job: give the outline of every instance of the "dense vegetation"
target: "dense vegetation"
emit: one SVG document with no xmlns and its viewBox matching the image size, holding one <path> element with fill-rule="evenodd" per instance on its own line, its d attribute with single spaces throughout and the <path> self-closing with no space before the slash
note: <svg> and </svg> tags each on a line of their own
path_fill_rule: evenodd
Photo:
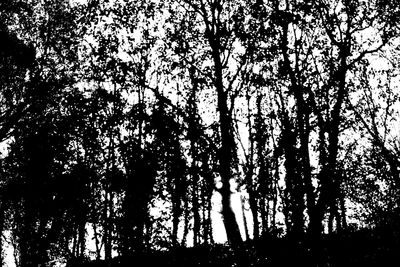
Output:
<svg viewBox="0 0 400 267">
<path fill-rule="evenodd" d="M 50 266 L 62 262 L 70 266 L 89 265 L 126 266 L 145 258 L 146 265 L 177 266 L 278 266 L 294 264 L 309 266 L 387 266 L 395 257 L 400 245 L 400 116 L 400 6 L 396 0 L 230 0 L 135 0 L 58 0 L 2 0 L 0 4 L 0 249 L 0 266 L 5 265 L 5 255 L 12 253 L 17 267 Z M 228 243 L 222 245 L 215 242 L 215 213 L 221 213 Z"/>
</svg>

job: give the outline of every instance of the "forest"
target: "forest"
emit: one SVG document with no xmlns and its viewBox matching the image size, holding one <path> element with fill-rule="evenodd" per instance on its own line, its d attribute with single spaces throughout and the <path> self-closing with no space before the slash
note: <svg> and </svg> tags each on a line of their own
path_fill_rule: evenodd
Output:
<svg viewBox="0 0 400 267">
<path fill-rule="evenodd" d="M 0 267 L 79 266 L 261 266 L 398 266 L 400 255 L 400 3 L 396 0 L 29 0 L 1 0 L 0 8 Z"/>
</svg>

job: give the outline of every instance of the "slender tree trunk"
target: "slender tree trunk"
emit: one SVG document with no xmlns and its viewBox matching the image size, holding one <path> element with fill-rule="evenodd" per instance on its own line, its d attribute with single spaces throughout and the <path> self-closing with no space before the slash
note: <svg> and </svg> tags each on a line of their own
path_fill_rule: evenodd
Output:
<svg viewBox="0 0 400 267">
<path fill-rule="evenodd" d="M 198 111 L 196 102 L 197 98 L 198 82 L 196 77 L 195 68 L 189 68 L 190 79 L 192 83 L 192 91 L 189 100 L 188 107 L 190 119 L 189 127 L 188 132 L 190 143 L 190 154 L 192 159 L 191 166 L 192 188 L 192 203 L 193 225 L 193 245 L 196 246 L 200 243 L 200 231 L 201 225 L 200 216 L 199 191 L 199 185 L 200 179 L 199 175 L 198 162 L 199 153 L 198 144 L 199 139 L 198 134 L 198 128 L 197 117 Z M 203 196 L 202 196 L 204 201 L 204 194 Z M 205 203 L 203 200 L 203 206 Z M 203 221 L 205 218 L 203 215 Z M 203 236 L 205 238 L 204 233 Z"/>
<path fill-rule="evenodd" d="M 99 241 L 97 226 L 96 222 L 95 222 L 92 224 L 93 228 L 95 242 L 96 254 L 96 260 L 100 260 L 101 256 L 101 251 Z"/>
<path fill-rule="evenodd" d="M 214 241 L 213 230 L 211 216 L 212 205 L 211 198 L 211 194 L 208 199 L 208 205 L 207 214 L 208 212 L 207 218 L 207 222 L 206 227 L 208 235 L 209 241 L 211 245 L 214 245 L 215 242 Z"/>
<path fill-rule="evenodd" d="M 177 202 L 180 202 L 180 198 L 175 200 L 173 204 L 173 214 L 172 225 L 173 223 L 171 241 L 172 241 L 172 245 L 174 248 L 178 246 L 178 231 L 180 219 L 181 210 L 180 203 Z M 174 193 L 177 194 L 179 193 Z"/>
<path fill-rule="evenodd" d="M 184 215 L 183 224 L 184 222 L 183 229 L 183 234 L 181 242 L 181 246 L 186 246 L 187 240 L 187 236 L 189 232 L 189 226 L 190 222 L 189 219 L 190 212 L 189 208 L 188 201 L 185 201 L 184 206 Z"/>
<path fill-rule="evenodd" d="M 105 221 L 104 226 L 104 235 L 103 233 L 104 250 L 105 260 L 110 260 L 112 256 L 112 251 L 111 230 L 111 209 L 110 211 L 111 196 L 110 192 L 106 192 L 106 197 L 105 201 L 104 214 Z"/>
<path fill-rule="evenodd" d="M 342 233 L 343 229 L 341 214 L 339 211 L 338 209 L 335 215 L 336 225 L 336 232 L 340 234 Z"/>
<path fill-rule="evenodd" d="M 255 147 L 255 142 L 257 142 L 258 163 L 263 166 L 264 160 L 264 140 L 263 136 L 266 134 L 262 132 L 262 126 L 261 101 L 261 97 L 257 95 L 257 116 L 255 124 L 259 129 L 254 137 L 253 130 L 252 114 L 250 102 L 251 97 L 249 92 L 247 89 L 246 93 L 247 105 L 247 124 L 249 135 L 248 141 L 250 145 L 249 150 L 246 161 L 246 173 L 245 173 L 247 185 L 247 190 L 249 198 L 249 204 L 252 215 L 253 227 L 253 238 L 258 240 L 259 234 L 259 228 L 258 213 L 259 209 L 257 200 L 257 196 L 256 192 L 257 188 L 257 181 L 254 181 L 254 174 L 255 165 L 254 161 Z M 267 178 L 259 175 L 258 183 L 260 184 L 261 180 L 265 180 Z"/>
<path fill-rule="evenodd" d="M 192 199 L 191 197 L 192 203 L 193 225 L 193 245 L 196 246 L 199 244 L 200 234 L 200 225 L 201 225 L 199 212 L 200 212 L 198 183 L 200 182 L 198 174 L 197 162 L 198 154 L 195 138 L 192 138 L 191 145 L 191 153 L 192 161 L 191 168 L 192 176 L 191 174 L 192 180 Z M 191 130 L 191 136 L 194 137 L 196 136 L 196 130 L 193 124 Z M 194 115 L 193 118 L 194 120 Z"/>
<path fill-rule="evenodd" d="M 4 259 L 3 254 L 4 256 L 3 240 L 4 224 L 5 218 L 5 214 L 3 206 L 4 204 L 2 199 L 0 205 L 0 266 L 5 266 L 4 263 Z"/>
<path fill-rule="evenodd" d="M 193 245 L 196 246 L 199 244 L 200 230 L 200 219 L 199 208 L 200 210 L 198 195 L 198 190 L 197 185 L 199 181 L 199 180 L 196 173 L 194 173 L 193 177 L 191 178 L 193 179 L 192 184 L 193 189 L 192 196 L 192 200 L 193 220 Z M 194 172 L 197 172 L 197 170 L 194 170 Z"/>
<path fill-rule="evenodd" d="M 78 234 L 76 230 L 76 233 L 74 228 L 74 233 L 72 245 L 72 254 L 75 259 L 77 256 L 77 247 L 78 241 L 76 240 L 78 240 L 77 236 Z"/>
<path fill-rule="evenodd" d="M 340 199 L 340 203 L 341 211 L 340 215 L 341 219 L 340 217 L 341 222 L 342 230 L 346 230 L 347 228 L 346 210 L 345 200 L 343 194 Z"/>
<path fill-rule="evenodd" d="M 268 205 L 267 201 L 265 197 L 261 197 L 259 206 L 260 210 L 261 224 L 261 235 L 266 234 L 268 230 L 269 227 L 268 222 L 268 215 L 266 211 L 266 205 Z M 259 237 L 260 235 L 260 230 L 259 232 Z"/>
<path fill-rule="evenodd" d="M 84 219 L 83 222 L 80 223 L 79 228 L 79 240 L 78 247 L 80 248 L 79 255 L 80 258 L 83 259 L 86 247 L 86 232 L 85 225 L 86 223 Z"/>
<path fill-rule="evenodd" d="M 334 232 L 333 227 L 334 220 L 335 218 L 335 214 L 333 210 L 332 209 L 332 205 L 330 208 L 330 211 L 328 219 L 328 233 L 331 234 Z"/>
<path fill-rule="evenodd" d="M 110 181 L 111 177 L 110 173 L 113 171 L 113 167 L 112 163 L 108 163 L 110 164 L 107 164 L 107 169 L 112 171 L 108 171 L 108 179 L 105 183 L 104 195 L 103 212 L 103 216 L 104 220 L 103 225 L 103 236 L 104 252 L 104 256 L 106 261 L 110 260 L 112 256 L 111 230 L 111 209 L 109 208 L 112 208 L 111 201 L 111 196 Z M 113 150 L 113 146 L 111 145 L 109 149 L 109 153 L 113 153 L 112 150 Z M 111 140 L 112 138 L 112 134 L 110 138 Z"/>
<path fill-rule="evenodd" d="M 249 193 L 249 204 L 252 215 L 253 227 L 253 237 L 254 239 L 258 239 L 260 234 L 259 233 L 259 226 L 258 213 L 258 209 L 257 200 L 253 190 L 249 190 L 248 195 Z"/>
<path fill-rule="evenodd" d="M 214 244 L 212 228 L 211 212 L 212 210 L 212 201 L 211 203 L 212 192 L 210 193 L 207 189 L 208 186 L 205 186 L 205 184 L 203 184 L 203 192 L 201 193 L 202 209 L 202 230 L 203 236 L 202 234 L 204 244 Z M 203 182 L 206 183 L 205 179 Z"/>
<path fill-rule="evenodd" d="M 233 130 L 233 123 L 227 105 L 227 93 L 224 89 L 223 80 L 223 70 L 220 54 L 220 42 L 217 36 L 209 36 L 214 64 L 214 77 L 215 81 L 214 83 L 217 93 L 217 102 L 219 117 L 221 140 L 221 147 L 218 154 L 219 164 L 219 172 L 221 177 L 222 185 L 220 191 L 222 198 L 222 212 L 224 224 L 228 240 L 234 247 L 238 247 L 242 242 L 241 236 L 234 212 L 231 205 L 231 188 L 230 181 L 234 178 L 233 174 L 235 151 L 236 143 L 235 145 Z"/>
<path fill-rule="evenodd" d="M 243 221 L 245 234 L 246 240 L 250 240 L 248 224 L 247 219 L 245 212 L 245 199 L 242 195 L 241 198 L 241 206 Z"/>
<path fill-rule="evenodd" d="M 298 123 L 300 143 L 299 156 L 301 163 L 301 172 L 303 181 L 304 191 L 302 189 L 302 194 L 306 194 L 306 203 L 309 214 L 315 209 L 315 192 L 312 182 L 310 154 L 309 149 L 310 127 L 309 116 L 309 112 L 303 97 L 302 93 L 296 97 L 298 98 L 297 102 L 298 108 L 297 107 L 298 117 Z"/>
<path fill-rule="evenodd" d="M 278 187 L 277 189 L 278 183 L 278 179 L 274 179 L 273 188 L 273 195 L 272 193 L 273 198 L 272 211 L 272 228 L 275 229 L 276 229 L 276 216 L 277 212 L 278 194 Z M 279 176 L 279 174 L 277 171 L 276 176 Z"/>
<path fill-rule="evenodd" d="M 276 155 L 273 162 L 274 173 L 273 176 L 273 190 L 272 194 L 273 198 L 272 211 L 272 229 L 276 229 L 276 221 L 277 207 L 279 194 L 279 190 L 280 190 L 278 186 L 279 176 L 279 159 Z M 275 152 L 277 149 L 275 141 L 275 139 L 273 139 L 274 149 Z"/>
<path fill-rule="evenodd" d="M 293 130 L 287 117 L 285 120 L 285 127 L 283 135 L 284 150 L 285 156 L 285 163 L 286 177 L 287 205 L 290 224 L 288 228 L 288 232 L 293 238 L 298 239 L 303 234 L 304 220 L 304 214 L 303 216 L 304 209 L 303 188 L 301 179 L 300 175 L 298 171 L 298 161 L 296 143 L 296 134 Z"/>
<path fill-rule="evenodd" d="M 109 153 L 109 165 L 107 169 L 108 176 L 105 187 L 105 212 L 105 223 L 104 236 L 105 260 L 111 260 L 112 256 L 112 244 L 113 228 L 114 206 L 114 196 L 113 191 L 111 187 L 112 180 L 114 178 L 116 171 L 115 138 L 114 127 L 116 126 L 116 122 L 113 122 L 110 126 L 109 133 L 109 137 L 110 141 L 108 153 Z M 114 82 L 113 89 L 113 96 L 114 96 L 112 104 L 112 116 L 115 116 L 117 107 L 116 106 L 117 88 Z"/>
<path fill-rule="evenodd" d="M 261 218 L 262 231 L 265 235 L 268 231 L 269 226 L 268 219 L 269 202 L 268 195 L 269 197 L 268 186 L 268 182 L 270 178 L 268 166 L 264 157 L 264 151 L 260 146 L 258 153 L 259 163 L 260 165 L 258 175 L 258 194 L 259 198 L 258 202 L 258 206 L 256 201 L 254 204 L 252 199 L 250 202 L 250 206 L 253 213 L 254 208 L 257 212 L 257 207 L 259 207 Z M 254 238 L 258 238 L 260 236 L 259 225 L 257 225 L 257 228 L 254 228 L 254 234 L 255 232 Z M 256 216 L 256 220 L 253 219 L 253 221 L 258 223 L 258 215 L 255 211 Z M 253 193 L 254 192 L 249 192 L 249 195 Z M 255 215 L 253 214 L 253 218 Z"/>
</svg>

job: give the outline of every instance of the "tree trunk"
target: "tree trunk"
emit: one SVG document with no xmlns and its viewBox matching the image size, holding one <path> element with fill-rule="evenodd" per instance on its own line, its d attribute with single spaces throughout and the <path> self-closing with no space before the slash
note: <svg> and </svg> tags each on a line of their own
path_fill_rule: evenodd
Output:
<svg viewBox="0 0 400 267">
<path fill-rule="evenodd" d="M 304 208 L 303 187 L 301 177 L 298 171 L 298 162 L 296 143 L 296 135 L 291 126 L 288 118 L 286 118 L 285 121 L 283 136 L 282 140 L 284 148 L 285 157 L 286 183 L 287 202 L 286 204 L 288 209 L 287 216 L 290 216 L 289 220 L 290 224 L 288 230 L 288 234 L 290 234 L 293 238 L 297 239 L 303 235 L 304 221 L 304 214 L 303 216 Z"/>
<path fill-rule="evenodd" d="M 180 203 L 177 202 L 180 202 L 180 197 L 179 199 L 175 199 L 172 210 L 173 210 L 172 229 L 172 235 L 171 237 L 172 245 L 174 248 L 178 246 L 178 232 L 179 224 L 180 220 L 179 220 L 181 212 L 181 210 Z M 175 194 L 177 194 L 176 192 Z"/>
<path fill-rule="evenodd" d="M 192 200 L 193 221 L 193 245 L 196 246 L 199 244 L 200 230 L 200 219 L 199 208 L 200 210 L 198 195 L 198 190 L 197 185 L 199 181 L 199 180 L 196 173 L 192 177 L 193 181 L 191 182 L 193 182 L 192 187 L 193 185 Z M 195 173 L 198 170 L 194 170 Z"/>
<path fill-rule="evenodd" d="M 347 228 L 346 210 L 346 209 L 344 196 L 343 195 L 340 199 L 340 203 L 341 211 L 340 215 L 342 230 L 346 230 Z"/>
<path fill-rule="evenodd" d="M 222 210 L 223 220 L 228 240 L 234 247 L 238 247 L 242 242 L 241 236 L 234 212 L 231 205 L 231 187 L 230 182 L 233 177 L 235 150 L 236 145 L 234 140 L 233 125 L 232 118 L 229 113 L 227 101 L 227 93 L 224 89 L 223 80 L 223 69 L 220 54 L 220 42 L 218 36 L 211 35 L 209 38 L 212 51 L 212 55 L 214 63 L 214 83 L 217 93 L 217 103 L 219 115 L 219 123 L 221 138 L 221 146 L 218 154 L 219 166 L 219 172 L 221 177 L 222 185 L 220 191 L 222 198 Z"/>
<path fill-rule="evenodd" d="M 79 228 L 79 240 L 78 244 L 79 250 L 79 254 L 78 256 L 83 259 L 86 247 L 86 231 L 85 227 L 86 221 L 84 220 L 80 223 Z"/>
<path fill-rule="evenodd" d="M 104 250 L 105 260 L 107 261 L 111 259 L 112 257 L 112 249 L 111 230 L 111 226 L 112 228 L 111 221 L 111 210 L 112 206 L 111 201 L 111 194 L 110 192 L 106 192 L 106 196 L 104 210 L 104 216 L 105 220 L 104 225 L 104 237 L 103 235 Z"/>
<path fill-rule="evenodd" d="M 208 236 L 209 242 L 212 245 L 214 245 L 213 230 L 212 226 L 211 213 L 212 208 L 211 195 L 210 195 L 208 199 L 208 206 L 207 213 L 208 211 L 207 218 L 207 222 L 205 230 L 207 234 L 206 236 Z"/>
<path fill-rule="evenodd" d="M 101 256 L 101 251 L 99 241 L 97 226 L 96 222 L 95 222 L 92 224 L 93 228 L 95 242 L 96 254 L 96 260 L 100 260 Z"/>
<path fill-rule="evenodd" d="M 246 216 L 245 211 L 245 199 L 242 195 L 241 198 L 241 206 L 243 221 L 245 234 L 246 240 L 250 240 L 248 225 Z"/>
<path fill-rule="evenodd" d="M 254 239 L 258 239 L 260 234 L 259 233 L 259 226 L 258 213 L 258 209 L 257 200 L 255 194 L 253 190 L 249 190 L 248 195 L 249 193 L 249 204 L 252 215 L 253 225 L 253 237 Z"/>
<path fill-rule="evenodd" d="M 189 223 L 190 217 L 189 219 L 190 212 L 189 208 L 188 201 L 185 201 L 184 206 L 184 215 L 183 224 L 184 222 L 183 230 L 183 234 L 181 242 L 181 246 L 186 246 L 187 240 L 187 236 L 189 232 Z"/>
<path fill-rule="evenodd" d="M 337 87 L 337 92 L 336 101 L 331 112 L 328 131 L 329 144 L 327 149 L 326 162 L 319 175 L 319 179 L 321 184 L 320 197 L 313 213 L 312 227 L 311 231 L 315 240 L 320 239 L 322 232 L 322 220 L 327 207 L 334 205 L 340 190 L 340 185 L 338 181 L 337 164 L 337 158 L 339 147 L 339 139 L 342 105 L 345 97 L 347 65 L 346 61 L 349 53 L 350 44 L 342 44 L 340 52 L 340 63 L 339 70 L 332 74 L 330 86 Z M 347 40 L 350 41 L 349 37 L 346 36 Z"/>
<path fill-rule="evenodd" d="M 273 195 L 272 214 L 272 229 L 276 229 L 276 220 L 277 208 L 279 192 L 278 182 L 279 180 L 279 161 L 278 157 L 275 157 L 274 163 L 274 167 L 273 186 L 273 192 L 272 197 Z M 275 152 L 276 151 L 276 147 L 274 144 L 275 148 Z"/>
<path fill-rule="evenodd" d="M 0 205 L 0 266 L 5 266 L 4 263 L 4 258 L 3 239 L 4 224 L 5 214 L 3 206 L 4 204 L 2 199 Z"/>
</svg>

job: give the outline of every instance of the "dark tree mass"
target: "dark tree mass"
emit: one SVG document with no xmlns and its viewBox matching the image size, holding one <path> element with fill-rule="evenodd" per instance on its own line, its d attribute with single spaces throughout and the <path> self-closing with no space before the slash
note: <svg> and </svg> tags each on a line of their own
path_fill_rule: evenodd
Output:
<svg viewBox="0 0 400 267">
<path fill-rule="evenodd" d="M 0 266 L 32 267 L 45 266 L 316 266 L 398 266 L 400 258 L 400 3 L 396 0 L 106 0 L 1 0 L 0 6 Z"/>
</svg>

